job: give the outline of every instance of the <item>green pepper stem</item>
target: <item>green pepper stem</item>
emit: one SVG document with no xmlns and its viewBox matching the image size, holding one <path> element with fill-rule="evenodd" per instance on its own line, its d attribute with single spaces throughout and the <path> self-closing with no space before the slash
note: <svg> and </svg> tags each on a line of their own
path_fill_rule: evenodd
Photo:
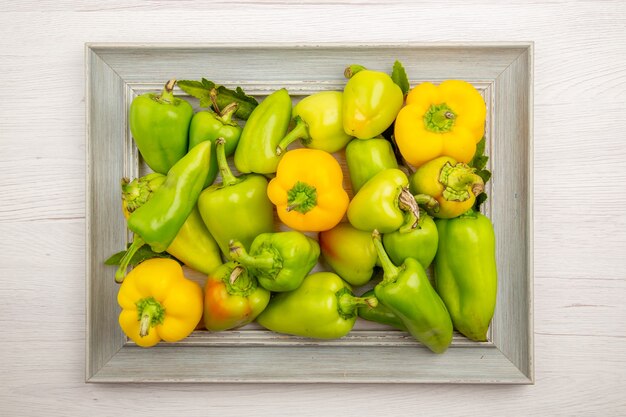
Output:
<svg viewBox="0 0 626 417">
<path fill-rule="evenodd" d="M 438 133 L 444 133 L 450 131 L 454 124 L 456 116 L 450 107 L 445 102 L 437 105 L 431 105 L 424 115 L 423 118 L 424 125 L 428 131 Z"/>
<path fill-rule="evenodd" d="M 224 282 L 228 293 L 232 295 L 238 295 L 244 297 L 246 297 L 257 288 L 256 280 L 249 274 L 244 266 L 240 265 L 236 265 L 231 271 L 227 278 Z"/>
<path fill-rule="evenodd" d="M 135 253 L 146 243 L 139 235 L 135 234 L 131 245 L 126 251 L 126 252 L 120 261 L 119 267 L 116 272 L 115 279 L 117 283 L 122 283 L 125 277 L 128 266 Z"/>
<path fill-rule="evenodd" d="M 221 117 L 222 113 L 217 102 L 217 90 L 214 88 L 212 88 L 209 93 L 209 96 L 212 103 L 213 108 L 218 117 Z"/>
<path fill-rule="evenodd" d="M 221 137 L 215 141 L 216 149 L 216 153 L 219 170 L 222 178 L 222 182 L 223 186 L 229 186 L 234 185 L 242 181 L 241 179 L 234 176 L 228 165 L 225 153 L 225 139 Z"/>
<path fill-rule="evenodd" d="M 378 304 L 378 300 L 375 296 L 359 297 L 354 296 L 349 289 L 345 287 L 336 292 L 338 312 L 340 316 L 345 319 L 354 317 L 357 308 L 362 305 L 366 305 L 372 308 L 376 307 Z"/>
<path fill-rule="evenodd" d="M 225 124 L 229 124 L 233 123 L 232 120 L 233 115 L 235 114 L 239 107 L 239 104 L 236 102 L 232 102 L 221 110 L 221 117 L 220 115 L 221 121 Z M 214 104 L 217 105 L 217 103 Z"/>
<path fill-rule="evenodd" d="M 348 79 L 349 79 L 359 72 L 367 69 L 363 66 L 358 64 L 353 64 L 349 66 L 344 70 L 344 77 Z"/>
<path fill-rule="evenodd" d="M 413 195 L 409 191 L 408 187 L 403 187 L 399 197 L 398 205 L 401 210 L 405 212 L 405 217 L 403 225 L 399 229 L 399 233 L 405 233 L 409 232 L 417 227 L 419 220 L 419 208 L 417 203 Z"/>
<path fill-rule="evenodd" d="M 385 250 L 383 246 L 381 236 L 376 228 L 372 233 L 372 239 L 378 255 L 379 260 L 384 272 L 383 279 L 382 283 L 392 282 L 395 281 L 400 273 L 400 268 L 393 264 Z"/>
<path fill-rule="evenodd" d="M 418 205 L 423 206 L 429 211 L 434 212 L 438 212 L 440 208 L 439 202 L 431 196 L 426 194 L 418 194 L 414 196 L 415 200 Z"/>
<path fill-rule="evenodd" d="M 295 119 L 296 125 L 279 143 L 276 149 L 276 155 L 280 156 L 291 143 L 300 138 L 302 142 L 305 145 L 309 143 L 311 139 L 308 128 L 308 125 L 298 115 Z"/>
<path fill-rule="evenodd" d="M 464 163 L 458 163 L 453 166 L 450 162 L 446 162 L 442 167 L 440 172 L 439 181 L 444 187 L 442 195 L 446 200 L 463 202 L 470 198 L 470 190 L 476 196 L 484 191 L 484 182 L 482 178 L 475 173 L 475 169 Z"/>
<path fill-rule="evenodd" d="M 165 314 L 165 308 L 153 297 L 147 297 L 140 300 L 135 303 L 138 313 L 138 319 L 140 322 L 140 329 L 139 333 L 140 337 L 148 336 L 150 328 L 163 322 Z"/>
<path fill-rule="evenodd" d="M 285 210 L 289 212 L 295 210 L 303 214 L 307 213 L 317 205 L 317 191 L 315 187 L 303 182 L 299 181 L 287 192 L 287 201 L 288 205 Z"/>
<path fill-rule="evenodd" d="M 259 255 L 253 256 L 248 253 L 241 242 L 233 240 L 229 241 L 229 251 L 233 260 L 245 266 L 263 270 L 269 270 L 274 268 L 276 263 L 274 258 L 270 255 L 264 255 L 266 256 Z"/>
<path fill-rule="evenodd" d="M 171 79 L 167 81 L 161 94 L 158 98 L 158 101 L 169 103 L 173 103 L 174 101 L 174 97 L 173 90 L 176 83 L 176 79 Z"/>
<path fill-rule="evenodd" d="M 127 211 L 131 213 L 144 204 L 151 198 L 153 192 L 157 190 L 165 181 L 167 177 L 165 175 L 158 173 L 151 173 L 147 175 L 130 181 L 128 178 L 122 178 L 121 182 L 122 196 L 122 200 L 125 202 Z"/>
</svg>

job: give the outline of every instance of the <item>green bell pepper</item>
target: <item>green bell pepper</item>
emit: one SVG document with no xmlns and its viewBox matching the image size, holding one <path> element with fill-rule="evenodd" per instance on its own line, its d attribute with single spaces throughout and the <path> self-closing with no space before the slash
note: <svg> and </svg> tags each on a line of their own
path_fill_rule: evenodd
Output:
<svg viewBox="0 0 626 417">
<path fill-rule="evenodd" d="M 343 105 L 343 126 L 346 134 L 362 139 L 367 139 L 375 137 L 383 133 L 394 121 L 404 102 L 404 97 L 401 88 L 393 82 L 390 76 L 382 72 L 367 70 L 362 66 L 352 65 L 346 69 L 345 74 L 349 79 L 344 88 Z"/>
<path fill-rule="evenodd" d="M 279 292 L 292 291 L 299 287 L 303 280 L 316 264 L 320 253 L 320 247 L 316 241 L 297 231 L 273 233 L 264 233 L 257 236 L 251 244 L 249 254 L 241 243 L 236 241 L 230 241 L 230 252 L 232 259 L 246 267 L 258 280 L 260 285 L 270 291 Z"/>
<path fill-rule="evenodd" d="M 225 142 L 225 152 L 226 156 L 230 156 L 235 152 L 242 130 L 242 129 L 232 118 L 238 107 L 237 103 L 234 103 L 224 108 L 219 114 L 211 111 L 199 111 L 192 117 L 189 133 L 189 149 L 204 141 L 211 141 L 213 144 L 209 173 L 205 183 L 205 187 L 213 183 L 217 175 L 217 154 L 215 151 L 215 141 L 220 137 L 224 138 Z M 217 102 L 213 105 L 217 106 Z"/>
<path fill-rule="evenodd" d="M 172 242 L 166 251 L 189 267 L 204 274 L 208 274 L 222 263 L 219 247 L 205 226 L 197 208 L 195 206 Z M 123 212 L 126 218 L 133 212 L 148 201 L 156 190 L 162 185 L 167 177 L 158 173 L 152 173 L 129 182 L 127 178 L 122 181 Z"/>
<path fill-rule="evenodd" d="M 397 328 L 397 329 L 406 331 L 407 329 L 403 322 L 387 307 L 380 302 L 377 306 L 373 307 L 366 305 L 359 306 L 357 310 L 358 316 L 366 320 L 391 326 Z M 363 294 L 361 297 L 368 297 L 375 296 L 375 291 L 372 289 Z M 370 237 L 369 233 L 367 237 Z"/>
<path fill-rule="evenodd" d="M 304 146 L 325 151 L 331 153 L 341 150 L 353 138 L 344 132 L 342 120 L 342 93 L 337 91 L 322 91 L 306 97 L 299 102 L 293 109 L 293 115 L 296 125 L 280 142 L 276 150 L 278 155 L 284 152 L 288 145 L 299 139 Z"/>
<path fill-rule="evenodd" d="M 419 211 L 417 203 L 413 195 L 408 190 L 408 179 L 404 173 L 398 169 L 385 169 L 374 176 L 363 186 L 350 202 L 347 213 L 348 220 L 357 229 L 370 232 L 377 228 L 381 233 L 389 233 L 398 230 L 404 233 L 416 228 L 419 218 Z"/>
<path fill-rule="evenodd" d="M 449 314 L 444 303 L 430 283 L 424 269 L 420 263 L 412 258 L 407 258 L 400 267 L 395 266 L 390 260 L 383 247 L 379 231 L 374 231 L 372 235 L 384 272 L 383 280 L 374 288 L 376 297 L 380 302 L 391 310 L 404 324 L 411 335 L 435 353 L 443 353 L 451 343 L 453 335 L 453 325 Z"/>
<path fill-rule="evenodd" d="M 265 328 L 276 332 L 307 337 L 325 339 L 341 338 L 350 332 L 357 318 L 357 307 L 362 304 L 377 305 L 376 297 L 364 298 L 356 297 L 352 294 L 350 286 L 337 275 L 330 272 L 319 272 L 307 276 L 301 285 L 294 291 L 280 293 L 274 296 L 266 308 L 257 318 L 257 322 Z"/>
<path fill-rule="evenodd" d="M 267 196 L 267 180 L 264 176 L 253 174 L 235 177 L 229 168 L 224 149 L 225 141 L 219 137 L 216 142 L 217 161 L 223 183 L 213 185 L 202 191 L 198 200 L 198 207 L 203 220 L 209 231 L 218 243 L 223 254 L 230 260 L 229 241 L 234 240 L 239 241 L 248 249 L 255 237 L 260 234 L 273 231 L 273 206 Z"/>
<path fill-rule="evenodd" d="M 204 309 L 204 323 L 207 330 L 212 331 L 219 331 L 241 327 L 253 321 L 266 307 L 270 299 L 270 292 L 258 285 L 257 280 L 242 266 L 234 262 L 229 262 L 220 266 L 209 274 L 205 286 Z"/>
<path fill-rule="evenodd" d="M 188 152 L 188 132 L 193 113 L 193 108 L 188 102 L 180 98 L 174 97 L 173 90 L 176 80 L 172 79 L 167 82 L 163 91 L 160 95 L 153 93 L 143 94 L 133 99 L 129 112 L 129 124 L 132 135 L 139 151 L 144 160 L 153 171 L 163 174 L 167 174 L 171 167 Z"/>
<path fill-rule="evenodd" d="M 439 246 L 435 260 L 435 280 L 437 291 L 445 303 L 452 318 L 455 328 L 461 333 L 472 340 L 485 341 L 488 328 L 494 313 L 497 291 L 497 272 L 495 254 L 495 237 L 493 227 L 490 220 L 482 214 L 471 211 L 457 218 L 436 220 L 439 237 Z"/>
<path fill-rule="evenodd" d="M 166 180 L 154 193 L 150 199 L 128 216 L 128 227 L 134 234 L 133 242 L 120 262 L 120 266 L 115 275 L 117 282 L 123 282 L 128 264 L 137 250 L 145 244 L 149 244 L 153 251 L 158 253 L 166 251 L 195 207 L 208 173 L 211 151 L 211 142 L 205 142 L 195 147 L 181 159 L 169 170 Z"/>
<path fill-rule="evenodd" d="M 351 285 L 360 286 L 370 281 L 374 274 L 374 270 L 378 260 L 376 250 L 372 242 L 370 233 L 356 229 L 348 223 L 340 223 L 335 227 L 327 231 L 320 232 L 318 236 L 321 251 L 323 258 L 326 262 L 337 274 Z"/>
<path fill-rule="evenodd" d="M 417 227 L 406 233 L 402 233 L 398 231 L 384 234 L 382 237 L 384 246 L 389 256 L 395 265 L 400 265 L 408 258 L 412 258 L 418 261 L 425 269 L 429 267 L 433 260 L 436 254 L 438 245 L 438 234 L 436 225 L 432 218 L 424 212 L 421 211 Z"/>
<path fill-rule="evenodd" d="M 292 104 L 291 99 L 286 89 L 281 89 L 274 92 L 267 97 L 253 110 L 244 127 L 234 155 L 234 162 L 237 169 L 243 173 L 251 173 L 268 174 L 275 173 L 281 156 L 276 153 L 277 146 L 287 132 L 290 123 L 292 111 Z"/>
<path fill-rule="evenodd" d="M 364 140 L 353 140 L 346 146 L 345 157 L 351 181 L 353 193 L 356 194 L 365 183 L 379 172 L 386 169 L 398 168 L 398 164 L 390 142 L 383 138 L 375 138 Z"/>
</svg>

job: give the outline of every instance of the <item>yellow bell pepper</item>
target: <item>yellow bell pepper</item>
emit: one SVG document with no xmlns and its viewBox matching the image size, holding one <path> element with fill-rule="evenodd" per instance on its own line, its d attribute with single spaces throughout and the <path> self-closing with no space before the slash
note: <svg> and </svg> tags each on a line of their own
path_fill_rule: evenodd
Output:
<svg viewBox="0 0 626 417">
<path fill-rule="evenodd" d="M 280 161 L 277 168 L 276 177 L 270 181 L 267 191 L 268 197 L 277 208 L 277 214 L 282 222 L 293 229 L 301 231 L 323 231 L 331 229 L 341 221 L 347 209 L 349 202 L 349 198 L 343 187 L 343 174 L 340 166 L 336 159 L 330 154 L 321 150 L 300 148 L 287 152 Z"/>
<path fill-rule="evenodd" d="M 154 258 L 142 262 L 129 273 L 121 284 L 118 294 L 118 302 L 122 309 L 119 318 L 119 323 L 124 333 L 138 345 L 144 347 L 154 346 L 162 340 L 169 342 L 178 341 L 188 336 L 197 326 L 201 318 L 203 310 L 203 293 L 199 284 L 186 278 L 180 265 L 176 261 L 169 259 Z"/>
<path fill-rule="evenodd" d="M 406 103 L 397 116 L 394 130 L 395 140 L 404 159 L 413 166 L 417 167 L 440 156 L 449 156 L 460 162 L 470 163 L 476 149 L 476 145 L 484 136 L 486 113 L 486 105 L 480 93 L 469 83 L 459 80 L 447 80 L 436 86 L 428 82 L 421 83 L 412 89 L 407 96 Z"/>
</svg>

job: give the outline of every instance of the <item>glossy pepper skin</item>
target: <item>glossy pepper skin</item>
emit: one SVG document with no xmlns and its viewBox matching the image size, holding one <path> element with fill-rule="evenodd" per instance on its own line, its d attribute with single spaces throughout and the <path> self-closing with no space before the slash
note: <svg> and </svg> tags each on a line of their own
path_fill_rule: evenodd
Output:
<svg viewBox="0 0 626 417">
<path fill-rule="evenodd" d="M 356 286 L 360 286 L 368 283 L 374 274 L 374 269 L 378 261 L 376 250 L 371 239 L 371 233 L 364 231 L 358 230 L 348 223 L 339 223 L 338 225 L 327 231 L 320 232 L 318 236 L 321 251 L 323 258 L 328 264 L 339 276 L 350 284 Z"/>
<path fill-rule="evenodd" d="M 375 137 L 383 133 L 394 121 L 403 104 L 404 99 L 402 91 L 399 86 L 394 83 L 390 76 L 382 72 L 367 70 L 360 66 L 355 65 L 347 68 L 345 74 L 349 79 L 344 88 L 343 103 L 343 126 L 346 134 L 362 139 L 367 139 Z"/>
<path fill-rule="evenodd" d="M 207 274 L 221 264 L 220 250 L 215 240 L 210 234 L 203 222 L 196 206 L 194 208 L 166 251 L 194 270 Z M 167 176 L 157 173 L 152 173 L 129 182 L 126 178 L 122 182 L 123 212 L 127 220 L 131 213 L 146 202 L 165 180 Z"/>
<path fill-rule="evenodd" d="M 235 152 L 234 161 L 236 168 L 243 173 L 249 173 L 270 174 L 276 172 L 278 163 L 281 158 L 276 152 L 279 143 L 287 132 L 290 123 L 292 111 L 292 104 L 291 99 L 286 89 L 281 89 L 274 92 L 264 99 L 252 112 L 245 125 Z"/>
<path fill-rule="evenodd" d="M 340 222 L 346 211 L 350 199 L 343 187 L 343 174 L 340 166 L 336 159 L 330 154 L 322 150 L 300 148 L 292 150 L 286 153 L 278 165 L 276 177 L 271 180 L 268 186 L 267 193 L 270 200 L 276 207 L 278 216 L 284 224 L 298 231 L 320 231 L 329 230 Z"/>
<path fill-rule="evenodd" d="M 212 331 L 219 331 L 241 327 L 253 321 L 266 307 L 270 298 L 270 292 L 258 285 L 257 280 L 242 266 L 234 262 L 229 262 L 220 266 L 208 276 L 205 286 L 204 309 L 204 323 L 207 330 Z"/>
<path fill-rule="evenodd" d="M 386 169 L 393 169 L 398 168 L 398 164 L 390 142 L 383 138 L 373 138 L 365 140 L 353 140 L 346 146 L 345 157 L 349 172 L 353 192 L 356 194 L 366 182 L 379 172 Z"/>
<path fill-rule="evenodd" d="M 473 207 L 477 195 L 484 191 L 484 183 L 482 178 L 476 174 L 474 169 L 463 163 L 458 163 L 453 158 L 444 156 L 435 159 L 424 164 L 413 173 L 410 179 L 410 189 L 412 193 L 417 194 L 429 195 L 437 201 L 436 209 L 426 209 L 432 216 L 438 218 L 454 218 L 464 213 Z"/>
<path fill-rule="evenodd" d="M 384 234 L 382 237 L 384 247 L 387 253 L 395 265 L 401 265 L 408 257 L 417 260 L 426 270 L 432 262 L 436 254 L 438 245 L 438 234 L 436 225 L 432 218 L 426 213 L 421 213 L 417 227 L 406 233 L 395 232 Z"/>
<path fill-rule="evenodd" d="M 416 227 L 419 217 L 418 207 L 414 197 L 408 190 L 408 180 L 405 174 L 398 169 L 385 169 L 374 176 L 363 186 L 350 202 L 347 213 L 348 220 L 357 229 L 370 232 L 377 228 L 381 233 L 388 233 L 400 230 L 404 233 Z"/>
<path fill-rule="evenodd" d="M 189 133 L 189 149 L 204 141 L 211 141 L 213 145 L 209 173 L 205 182 L 205 187 L 213 183 L 217 175 L 218 170 L 217 163 L 217 154 L 215 150 L 215 141 L 221 137 L 225 139 L 225 152 L 226 156 L 232 155 L 235 151 L 241 135 L 242 129 L 232 118 L 238 107 L 237 103 L 233 103 L 222 110 L 220 114 L 210 111 L 199 111 L 192 117 Z"/>
<path fill-rule="evenodd" d="M 128 227 L 134 234 L 133 242 L 120 262 L 120 265 L 115 277 L 117 282 L 121 282 L 124 278 L 128 264 L 137 250 L 144 244 L 150 245 L 151 249 L 158 253 L 165 251 L 170 246 L 188 217 L 194 209 L 208 173 L 211 151 L 211 145 L 208 141 L 197 146 L 188 153 L 171 168 L 164 182 L 152 195 L 149 200 L 134 211 L 128 218 L 127 223 Z"/>
<path fill-rule="evenodd" d="M 377 302 L 374 297 L 368 298 L 361 298 L 353 296 L 350 286 L 337 275 L 329 272 L 319 272 L 307 276 L 299 288 L 293 291 L 281 293 L 274 296 L 266 308 L 257 318 L 257 322 L 266 329 L 281 333 L 313 338 L 326 339 L 341 338 L 350 332 L 357 318 L 357 307 L 365 303 L 376 306 Z"/>
<path fill-rule="evenodd" d="M 267 196 L 267 181 L 264 176 L 252 174 L 235 177 L 228 166 L 224 150 L 224 142 L 221 138 L 216 141 L 217 160 L 223 183 L 213 185 L 203 190 L 198 199 L 198 209 L 207 228 L 218 244 L 224 255 L 230 260 L 229 244 L 231 240 L 238 240 L 248 249 L 255 237 L 260 234 L 273 231 L 273 212 L 272 205 Z"/>
<path fill-rule="evenodd" d="M 376 298 L 403 322 L 410 334 L 417 340 L 436 353 L 444 353 L 452 341 L 453 331 L 452 321 L 444 303 L 430 283 L 423 267 L 415 259 L 407 258 L 403 264 L 398 267 L 393 264 L 384 250 L 379 232 L 374 231 L 372 235 L 384 273 L 383 279 L 374 289 Z"/>
<path fill-rule="evenodd" d="M 358 306 L 358 316 L 366 320 L 391 326 L 397 328 L 397 329 L 406 331 L 407 329 L 403 322 L 387 307 L 380 302 L 377 306 L 373 307 L 366 305 Z M 375 291 L 372 289 L 363 294 L 362 297 L 368 297 L 375 296 Z"/>
<path fill-rule="evenodd" d="M 276 150 L 278 155 L 283 154 L 289 144 L 299 139 L 305 147 L 322 150 L 331 153 L 341 150 L 353 138 L 344 132 L 342 118 L 342 93 L 337 91 L 322 91 L 306 97 L 299 102 L 293 109 L 293 115 L 296 125 L 279 143 Z"/>
<path fill-rule="evenodd" d="M 297 231 L 287 231 L 289 232 L 264 233 L 257 236 L 252 243 L 248 253 L 240 242 L 232 241 L 230 245 L 231 258 L 246 267 L 265 289 L 275 292 L 282 292 L 295 290 L 317 263 L 320 253 L 320 247 L 316 241 Z"/>
<path fill-rule="evenodd" d="M 457 330 L 468 338 L 478 341 L 485 341 L 487 331 L 495 309 L 497 289 L 497 272 L 495 254 L 495 238 L 491 220 L 479 213 L 471 211 L 464 216 L 448 220 L 436 220 L 440 240 L 435 262 L 435 280 L 437 291 L 445 303 Z"/>
<path fill-rule="evenodd" d="M 187 153 L 188 147 L 188 135 L 190 123 L 193 115 L 193 107 L 183 99 L 174 97 L 173 90 L 176 80 L 171 80 L 166 83 L 164 90 L 160 95 L 153 93 L 142 94 L 134 99 L 131 104 L 129 114 L 129 124 L 133 138 L 144 160 L 153 171 L 163 174 L 167 174 L 171 167 Z"/>
<path fill-rule="evenodd" d="M 486 112 L 486 105 L 479 92 L 469 83 L 459 80 L 447 80 L 436 86 L 428 82 L 421 83 L 412 89 L 407 96 L 405 105 L 397 116 L 394 128 L 395 139 L 403 158 L 412 165 L 418 167 L 427 162 L 440 156 L 450 156 L 460 162 L 469 163 L 476 150 L 476 145 L 484 135 Z"/>
<path fill-rule="evenodd" d="M 154 346 L 162 340 L 169 342 L 176 342 L 188 336 L 195 328 L 202 316 L 203 302 L 202 289 L 197 283 L 186 278 L 180 265 L 175 260 L 154 258 L 142 262 L 131 271 L 121 285 L 117 297 L 118 303 L 122 309 L 119 318 L 119 323 L 125 334 L 141 347 L 147 347 Z"/>
</svg>

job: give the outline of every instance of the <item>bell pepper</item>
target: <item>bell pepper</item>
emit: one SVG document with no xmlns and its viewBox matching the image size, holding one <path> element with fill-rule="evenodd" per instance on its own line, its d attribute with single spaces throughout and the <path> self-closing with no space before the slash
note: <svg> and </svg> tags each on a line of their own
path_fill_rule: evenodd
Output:
<svg viewBox="0 0 626 417">
<path fill-rule="evenodd" d="M 447 80 L 436 86 L 428 82 L 421 83 L 411 90 L 406 99 L 406 104 L 397 115 L 394 130 L 395 140 L 402 155 L 407 162 L 417 167 L 440 156 L 449 156 L 460 162 L 469 163 L 476 150 L 476 145 L 484 135 L 486 112 L 486 105 L 480 93 L 468 82 L 457 80 Z"/>
<path fill-rule="evenodd" d="M 357 308 L 358 316 L 366 320 L 391 326 L 397 328 L 397 329 L 406 331 L 407 329 L 403 322 L 387 307 L 381 303 L 378 303 L 378 305 L 374 307 L 367 305 L 362 305 Z M 375 296 L 375 291 L 373 289 L 364 293 L 361 297 L 368 297 Z M 367 237 L 371 240 L 369 232 Z"/>
<path fill-rule="evenodd" d="M 365 183 L 380 171 L 393 168 L 398 168 L 398 164 L 390 142 L 383 138 L 375 138 L 364 140 L 353 140 L 346 146 L 345 157 L 351 181 L 353 193 L 356 194 Z"/>
<path fill-rule="evenodd" d="M 278 155 L 282 154 L 291 143 L 299 139 L 305 147 L 322 150 L 331 153 L 341 150 L 353 138 L 344 132 L 342 118 L 342 93 L 337 91 L 322 91 L 306 97 L 299 102 L 293 109 L 293 115 L 296 125 L 278 144 L 276 151 Z"/>
<path fill-rule="evenodd" d="M 345 75 L 349 79 L 344 88 L 343 105 L 343 126 L 346 134 L 362 139 L 367 139 L 375 137 L 383 133 L 394 121 L 404 102 L 404 98 L 401 88 L 393 82 L 390 76 L 382 72 L 367 70 L 357 64 L 346 68 Z"/>
<path fill-rule="evenodd" d="M 402 233 L 398 231 L 384 234 L 382 237 L 384 247 L 387 253 L 395 265 L 401 265 L 408 257 L 417 260 L 426 270 L 432 262 L 436 254 L 438 245 L 438 237 L 437 228 L 432 218 L 427 213 L 420 213 L 420 215 L 417 227 L 406 233 Z"/>
<path fill-rule="evenodd" d="M 128 227 L 134 234 L 133 242 L 120 262 L 115 278 L 117 282 L 121 282 L 124 278 L 128 264 L 137 250 L 145 244 L 149 245 L 154 252 L 160 253 L 166 250 L 170 246 L 188 217 L 194 209 L 207 176 L 210 161 L 211 147 L 210 142 L 205 142 L 192 149 L 169 170 L 165 182 L 155 191 L 150 199 L 134 211 L 128 218 L 127 223 Z"/>
<path fill-rule="evenodd" d="M 381 233 L 389 233 L 398 230 L 405 233 L 417 227 L 419 216 L 418 201 L 408 190 L 408 179 L 404 173 L 398 169 L 385 169 L 374 176 L 363 186 L 350 202 L 347 213 L 348 220 L 357 229 L 370 232 L 377 228 Z M 432 199 L 426 196 L 424 201 L 428 204 Z M 424 196 L 419 196 L 420 201 Z"/>
<path fill-rule="evenodd" d="M 225 142 L 225 152 L 226 156 L 230 156 L 235 152 L 242 130 L 242 129 L 232 118 L 238 107 L 237 103 L 233 103 L 223 109 L 218 113 L 210 111 L 199 111 L 192 117 L 189 133 L 189 149 L 204 141 L 209 141 L 213 142 L 209 173 L 205 182 L 205 187 L 213 183 L 217 175 L 217 155 L 215 151 L 215 141 L 220 137 L 224 138 Z M 216 109 L 218 103 L 214 103 Z"/>
<path fill-rule="evenodd" d="M 439 218 L 451 218 L 459 216 L 472 208 L 476 200 L 476 196 L 484 191 L 484 182 L 474 169 L 463 163 L 458 163 L 453 158 L 444 156 L 435 159 L 424 164 L 413 173 L 410 179 L 410 189 L 412 193 L 428 195 L 434 198 L 438 202 L 437 209 L 427 208 L 427 212 L 433 216 Z"/>
<path fill-rule="evenodd" d="M 497 272 L 495 254 L 495 239 L 493 227 L 490 220 L 481 213 L 470 211 L 462 216 L 447 220 L 436 220 L 439 237 L 439 246 L 435 260 L 435 281 L 437 291 L 445 303 L 457 330 L 470 339 L 478 341 L 485 341 L 487 331 L 495 309 L 497 290 Z"/>
<path fill-rule="evenodd" d="M 378 260 L 377 254 L 369 232 L 359 230 L 355 228 L 348 223 L 339 223 L 338 225 L 327 231 L 320 232 L 318 238 L 323 258 L 332 269 L 337 274 L 351 285 L 360 286 L 368 283 L 374 274 L 374 269 Z"/>
<path fill-rule="evenodd" d="M 212 331 L 219 331 L 241 327 L 253 321 L 266 307 L 270 299 L 270 292 L 258 285 L 257 280 L 242 266 L 234 262 L 227 262 L 209 274 L 205 286 L 204 311 L 204 323 L 207 330 Z"/>
<path fill-rule="evenodd" d="M 229 167 L 226 159 L 224 147 L 225 143 L 222 138 L 217 138 L 216 143 L 217 160 L 222 180 L 222 184 L 215 184 L 202 191 L 198 200 L 198 208 L 205 225 L 218 244 L 224 255 L 230 260 L 229 241 L 234 240 L 240 241 L 248 249 L 255 237 L 261 233 L 272 232 L 274 223 L 272 205 L 267 196 L 267 179 L 263 176 L 254 174 L 234 176 Z"/>
<path fill-rule="evenodd" d="M 294 291 L 280 293 L 274 296 L 266 308 L 257 318 L 257 322 L 266 329 L 276 332 L 299 336 L 323 339 L 341 338 L 350 332 L 354 325 L 357 318 L 357 307 L 364 304 L 376 305 L 377 301 L 375 297 L 364 298 L 356 297 L 352 294 L 350 286 L 337 275 L 330 272 L 317 272 L 306 277 L 300 287 Z"/>
<path fill-rule="evenodd" d="M 281 89 L 274 92 L 267 97 L 253 110 L 244 127 L 234 157 L 235 166 L 241 173 L 249 173 L 270 174 L 276 172 L 278 163 L 281 158 L 276 152 L 279 143 L 286 134 L 290 123 L 292 111 L 292 104 L 291 99 L 286 89 Z"/>
<path fill-rule="evenodd" d="M 119 324 L 126 335 L 138 345 L 142 347 L 154 346 L 162 340 L 169 342 L 175 342 L 181 340 L 191 334 L 201 319 L 203 307 L 203 299 L 202 290 L 199 284 L 186 278 L 180 265 L 176 261 L 169 259 L 155 259 L 143 261 L 131 271 L 119 288 L 117 299 L 122 310 L 119 316 Z"/>
<path fill-rule="evenodd" d="M 451 343 L 453 334 L 453 325 L 449 314 L 444 303 L 430 283 L 424 269 L 420 263 L 412 258 L 407 258 L 400 267 L 395 266 L 391 261 L 385 251 L 378 231 L 374 231 L 372 236 L 384 273 L 383 279 L 374 289 L 376 298 L 403 322 L 410 334 L 417 340 L 436 353 L 443 353 Z"/>
<path fill-rule="evenodd" d="M 246 267 L 265 289 L 276 292 L 292 291 L 299 287 L 303 280 L 316 264 L 318 260 L 320 252 L 319 244 L 314 240 L 299 232 L 293 231 L 273 233 L 264 233 L 257 236 L 252 243 L 248 253 L 240 242 L 231 241 L 230 246 L 231 258 Z"/>
<path fill-rule="evenodd" d="M 220 250 L 215 240 L 210 234 L 204 224 L 197 208 L 195 206 L 174 239 L 166 251 L 194 270 L 207 274 L 221 264 Z M 122 180 L 122 188 L 123 210 L 124 215 L 127 220 L 131 213 L 150 199 L 155 191 L 160 187 L 167 177 L 158 173 L 152 173 L 129 182 L 127 178 Z"/>
<path fill-rule="evenodd" d="M 300 148 L 287 152 L 278 165 L 276 177 L 270 181 L 267 191 L 270 200 L 276 206 L 278 216 L 284 224 L 296 230 L 303 231 L 319 231 L 328 230 L 338 224 L 344 215 L 348 206 L 349 198 L 343 187 L 343 174 L 340 166 L 336 159 L 330 154 L 322 150 Z"/>
<path fill-rule="evenodd" d="M 163 91 L 160 95 L 153 93 L 142 94 L 132 100 L 129 112 L 129 124 L 132 135 L 139 151 L 144 160 L 153 171 L 163 174 L 167 174 L 171 167 L 187 153 L 188 147 L 188 132 L 193 113 L 193 108 L 186 100 L 174 97 L 173 90 L 176 80 L 172 79 L 167 82 Z"/>
</svg>

